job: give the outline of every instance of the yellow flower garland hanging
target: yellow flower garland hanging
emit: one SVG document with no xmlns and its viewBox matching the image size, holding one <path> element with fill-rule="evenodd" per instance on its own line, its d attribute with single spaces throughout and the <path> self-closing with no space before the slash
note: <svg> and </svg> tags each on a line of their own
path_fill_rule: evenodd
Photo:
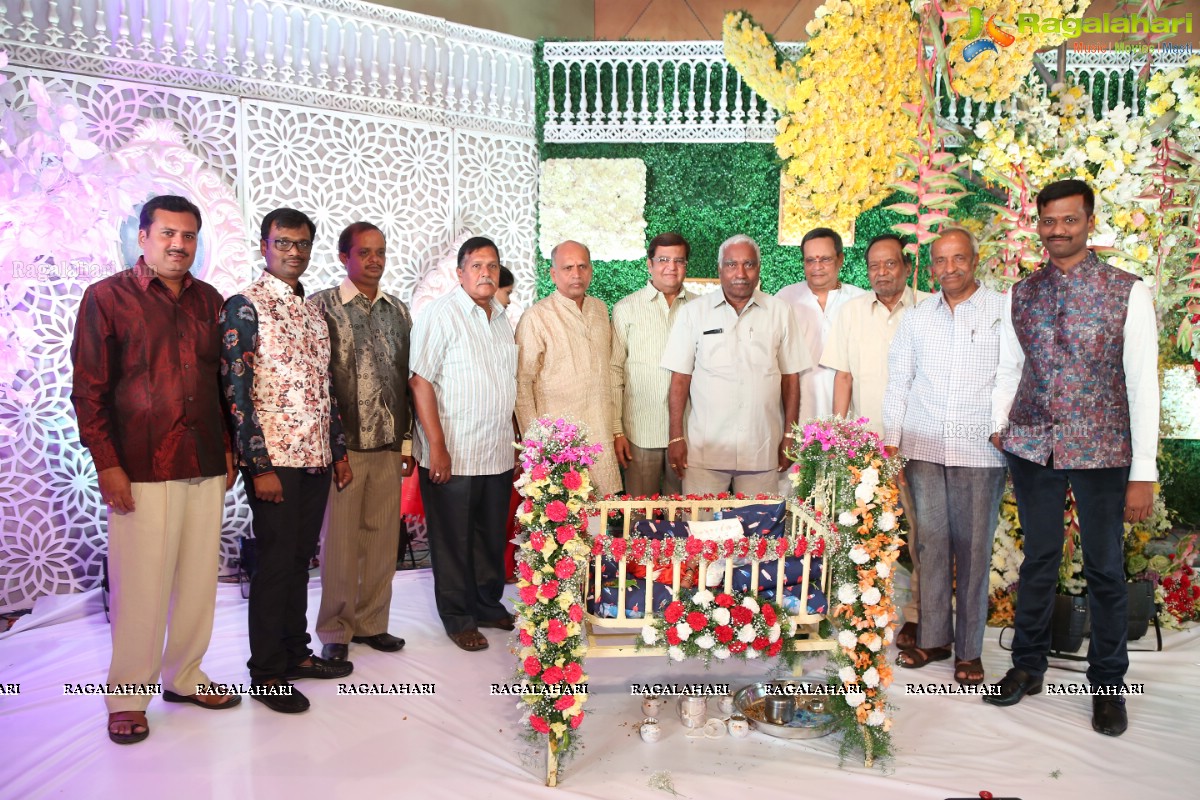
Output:
<svg viewBox="0 0 1200 800">
<path fill-rule="evenodd" d="M 784 59 L 762 28 L 743 12 L 732 12 L 725 17 L 723 38 L 726 57 L 751 88 L 780 112 L 775 143 L 778 155 L 786 162 L 780 224 L 780 241 L 796 241 L 809 228 L 822 224 L 847 233 L 858 215 L 885 200 L 902 170 L 901 155 L 914 151 L 915 121 L 903 113 L 902 104 L 916 100 L 921 88 L 912 65 L 919 32 L 909 5 L 891 0 L 827 0 L 807 28 L 810 38 L 806 52 L 794 63 Z"/>
</svg>

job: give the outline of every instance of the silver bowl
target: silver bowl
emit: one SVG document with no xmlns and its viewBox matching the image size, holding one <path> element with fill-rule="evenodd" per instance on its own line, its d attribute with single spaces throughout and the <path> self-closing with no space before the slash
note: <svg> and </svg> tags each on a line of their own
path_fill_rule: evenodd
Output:
<svg viewBox="0 0 1200 800">
<path fill-rule="evenodd" d="M 831 715 L 825 713 L 825 705 L 830 698 L 827 694 L 805 693 L 805 682 L 781 680 L 754 684 L 742 688 L 734 696 L 734 708 L 749 720 L 752 727 L 772 736 L 790 739 L 806 739 L 817 738 L 827 735 L 833 731 Z M 765 705 L 767 697 L 782 697 L 793 698 L 793 718 L 789 724 L 777 724 L 767 721 Z M 807 683 L 811 687 L 818 684 Z"/>
</svg>

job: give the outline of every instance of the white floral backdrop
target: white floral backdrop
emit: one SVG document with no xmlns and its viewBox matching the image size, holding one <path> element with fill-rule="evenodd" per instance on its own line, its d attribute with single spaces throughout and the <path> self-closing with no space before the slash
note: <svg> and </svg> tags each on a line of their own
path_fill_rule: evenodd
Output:
<svg viewBox="0 0 1200 800">
<path fill-rule="evenodd" d="M 407 300 L 463 229 L 494 237 L 519 281 L 515 299 L 528 305 L 534 295 L 534 235 L 537 189 L 537 162 L 532 130 L 511 124 L 477 124 L 462 115 L 417 114 L 389 105 L 390 115 L 348 111 L 53 71 L 17 60 L 5 71 L 16 88 L 16 105 L 29 103 L 27 82 L 35 76 L 79 106 L 89 138 L 109 154 L 126 149 L 148 122 L 164 137 L 177 140 L 148 145 L 152 158 L 165 166 L 157 190 L 191 195 L 206 213 L 203 247 L 212 250 L 198 269 L 228 295 L 257 274 L 257 226 L 264 212 L 288 204 L 308 212 L 318 223 L 318 242 L 306 283 L 313 289 L 336 284 L 343 274 L 335 253 L 337 232 L 361 218 L 380 225 L 389 241 L 389 268 L 384 287 Z M 106 537 L 106 522 L 90 458 L 80 445 L 70 402 L 70 346 L 78 303 L 85 286 L 103 274 L 52 269 L 29 280 L 17 306 L 32 321 L 28 363 L 7 394 L 0 391 L 0 427 L 14 432 L 0 439 L 0 611 L 29 607 L 40 595 L 87 590 L 99 582 Z M 237 537 L 249 529 L 249 512 L 240 486 L 227 497 L 222 554 L 226 572 L 237 551 Z M 211 209 L 221 207 L 234 212 L 217 225 Z M 121 261 L 121 247 L 114 241 L 113 252 L 97 259 Z"/>
</svg>

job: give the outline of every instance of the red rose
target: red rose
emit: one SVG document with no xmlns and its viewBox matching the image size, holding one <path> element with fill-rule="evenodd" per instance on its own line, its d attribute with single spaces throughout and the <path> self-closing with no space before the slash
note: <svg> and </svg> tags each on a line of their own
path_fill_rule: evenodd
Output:
<svg viewBox="0 0 1200 800">
<path fill-rule="evenodd" d="M 807 537 L 799 537 L 796 542 L 793 553 L 795 557 L 802 557 L 806 551 L 808 546 Z"/>
<path fill-rule="evenodd" d="M 683 615 L 684 611 L 684 604 L 677 600 L 668 604 L 663 613 L 664 620 L 672 625 L 678 622 Z"/>
<path fill-rule="evenodd" d="M 725 644 L 730 642 L 734 637 L 734 633 L 731 626 L 726 625 L 724 626 L 719 626 L 715 628 L 714 635 L 718 642 Z"/>
<path fill-rule="evenodd" d="M 786 557 L 788 550 L 788 543 L 786 539 L 781 538 L 776 542 L 775 551 L 778 558 L 782 558 Z"/>
<path fill-rule="evenodd" d="M 665 637 L 669 645 L 676 646 L 680 644 L 681 640 L 679 635 L 675 626 L 672 625 L 666 629 Z"/>
<path fill-rule="evenodd" d="M 550 730 L 548 723 L 541 717 L 535 714 L 531 714 L 529 720 L 531 727 L 536 731 L 543 734 L 548 734 Z"/>
<path fill-rule="evenodd" d="M 765 604 L 761 606 L 761 612 L 768 627 L 775 625 L 778 619 L 775 611 L 772 606 Z"/>
<path fill-rule="evenodd" d="M 701 631 L 706 627 L 709 621 L 707 617 L 703 612 L 697 611 L 693 611 L 687 614 L 686 620 L 688 625 L 695 631 Z"/>
<path fill-rule="evenodd" d="M 538 530 L 533 530 L 530 535 L 530 545 L 533 550 L 540 552 L 545 544 L 545 539 L 543 533 Z"/>
<path fill-rule="evenodd" d="M 533 504 L 531 499 L 525 499 L 522 505 L 522 512 L 527 514 L 533 512 Z"/>
<path fill-rule="evenodd" d="M 571 621 L 578 623 L 582 621 L 583 617 L 583 608 L 578 604 L 572 604 L 568 610 L 568 615 Z"/>
<path fill-rule="evenodd" d="M 518 574 L 521 580 L 527 583 L 532 581 L 533 575 L 532 569 L 526 562 L 520 562 L 518 565 Z"/>
<path fill-rule="evenodd" d="M 584 717 L 584 712 L 581 712 L 574 716 L 570 719 L 569 726 L 573 729 L 578 728 L 582 721 Z"/>
<path fill-rule="evenodd" d="M 582 476 L 575 470 L 571 468 L 563 477 L 562 482 L 564 487 L 571 491 L 576 491 L 582 487 Z"/>
<path fill-rule="evenodd" d="M 573 684 L 577 683 L 582 677 L 582 666 L 577 662 L 572 662 L 564 666 L 563 670 L 565 679 L 568 683 Z"/>
<path fill-rule="evenodd" d="M 709 541 L 704 543 L 703 552 L 703 556 L 706 561 L 715 561 L 718 557 L 718 552 L 719 544 L 714 541 Z"/>
<path fill-rule="evenodd" d="M 704 545 L 703 541 L 689 535 L 685 543 L 685 552 L 690 557 L 694 557 L 699 555 L 703 551 Z"/>
<path fill-rule="evenodd" d="M 731 653 L 736 654 L 744 652 L 747 648 L 747 645 L 743 642 L 739 640 L 734 640 L 727 646 Z"/>
<path fill-rule="evenodd" d="M 735 605 L 736 601 L 734 597 L 727 593 L 720 593 L 715 598 L 715 602 L 719 607 L 729 608 Z"/>
<path fill-rule="evenodd" d="M 550 643 L 557 644 L 563 641 L 567 636 L 567 630 L 565 625 L 558 619 L 552 619 L 548 622 L 547 629 L 547 638 Z"/>
<path fill-rule="evenodd" d="M 565 522 L 569 516 L 569 511 L 565 503 L 559 500 L 551 501 L 546 507 L 545 512 L 546 517 L 552 521 L 558 523 Z"/>
<path fill-rule="evenodd" d="M 576 536 L 576 529 L 572 526 L 559 526 L 556 530 L 556 541 L 560 544 L 565 544 L 571 540 Z"/>
<path fill-rule="evenodd" d="M 539 463 L 533 467 L 530 473 L 530 478 L 533 480 L 538 481 L 546 479 L 548 474 L 545 465 Z"/>
<path fill-rule="evenodd" d="M 662 549 L 662 554 L 666 559 L 670 559 L 673 557 L 676 547 L 676 538 L 669 538 L 664 541 Z"/>
<path fill-rule="evenodd" d="M 522 603 L 526 605 L 531 606 L 537 603 L 537 597 L 538 587 L 530 583 L 520 587 L 519 591 L 519 595 Z"/>
<path fill-rule="evenodd" d="M 825 544 L 826 544 L 824 539 L 820 539 L 817 543 L 813 553 L 814 557 L 821 557 L 825 549 Z"/>
<path fill-rule="evenodd" d="M 765 539 L 760 539 L 756 547 L 756 558 L 760 561 L 764 559 L 766 554 L 769 542 Z"/>
<path fill-rule="evenodd" d="M 723 543 L 722 547 L 725 559 L 733 557 L 734 550 L 738 542 L 732 539 L 728 539 Z"/>
<path fill-rule="evenodd" d="M 548 685 L 555 685 L 563 681 L 564 677 L 563 670 L 556 666 L 552 666 L 545 669 L 542 675 L 542 680 Z"/>
<path fill-rule="evenodd" d="M 575 696 L 567 694 L 569 695 L 563 695 L 556 700 L 553 707 L 560 712 L 564 712 L 572 708 L 575 702 Z"/>
<path fill-rule="evenodd" d="M 603 552 L 603 540 L 601 537 L 597 537 L 594 541 L 591 551 L 591 556 L 600 556 Z"/>
<path fill-rule="evenodd" d="M 782 639 L 774 641 L 776 642 L 771 643 L 767 651 L 767 655 L 770 657 L 775 657 L 781 652 L 783 643 Z"/>
<path fill-rule="evenodd" d="M 750 546 L 749 539 L 743 538 L 738 545 L 738 557 L 744 559 L 749 556 Z"/>
<path fill-rule="evenodd" d="M 531 677 L 535 677 L 542 671 L 542 666 L 540 662 L 535 656 L 531 655 L 524 660 L 523 665 L 526 674 Z"/>
<path fill-rule="evenodd" d="M 576 573 L 576 566 L 574 560 L 570 558 L 565 557 L 558 560 L 554 567 L 555 575 L 560 579 L 565 580 L 570 578 Z"/>
<path fill-rule="evenodd" d="M 755 649 L 760 651 L 769 646 L 770 643 L 766 636 L 757 636 L 752 642 L 751 644 Z"/>
<path fill-rule="evenodd" d="M 532 646 L 533 642 L 532 636 L 526 631 L 523 630 L 519 632 L 518 637 L 520 642 L 523 647 L 527 647 Z"/>
<path fill-rule="evenodd" d="M 627 544 L 626 540 L 622 538 L 613 538 L 611 542 L 610 548 L 613 558 L 619 560 L 623 558 L 626 552 Z"/>
<path fill-rule="evenodd" d="M 558 581 L 554 580 L 550 580 L 542 584 L 538 593 L 547 600 L 553 599 L 558 593 Z"/>
<path fill-rule="evenodd" d="M 731 609 L 731 618 L 734 624 L 738 626 L 743 626 L 749 624 L 753 619 L 753 614 L 749 609 L 742 605 L 738 605 Z"/>
</svg>

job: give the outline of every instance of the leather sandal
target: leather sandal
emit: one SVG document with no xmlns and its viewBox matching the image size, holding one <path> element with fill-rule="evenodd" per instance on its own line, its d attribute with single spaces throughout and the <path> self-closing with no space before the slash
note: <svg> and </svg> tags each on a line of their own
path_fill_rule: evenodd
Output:
<svg viewBox="0 0 1200 800">
<path fill-rule="evenodd" d="M 984 682 L 985 676 L 981 658 L 976 658 L 971 660 L 956 660 L 955 665 L 955 680 L 961 685 L 978 685 Z"/>
<path fill-rule="evenodd" d="M 488 648 L 488 640 L 476 629 L 469 630 L 456 633 L 448 633 L 448 637 L 453 641 L 456 646 L 466 651 L 480 651 Z"/>
<path fill-rule="evenodd" d="M 123 745 L 136 743 L 145 740 L 149 734 L 149 728 L 144 712 L 138 711 L 121 711 L 108 714 L 108 736 L 112 742 Z M 131 728 L 130 733 L 118 733 L 114 731 L 114 725 L 121 722 L 129 722 Z"/>
<path fill-rule="evenodd" d="M 909 648 L 901 651 L 895 662 L 902 667 L 914 669 L 923 667 L 932 662 L 949 659 L 951 655 L 951 649 L 949 645 L 939 647 L 922 649 L 917 647 Z"/>
<path fill-rule="evenodd" d="M 916 647 L 917 622 L 906 622 L 898 631 L 895 638 L 895 642 L 900 650 L 908 650 Z"/>
<path fill-rule="evenodd" d="M 210 703 L 203 700 L 199 694 L 184 695 L 165 689 L 162 694 L 163 701 L 171 703 L 188 703 L 211 710 L 218 710 L 230 708 L 239 705 L 241 701 L 241 696 L 237 694 L 213 695 L 205 695 L 209 697 L 225 697 L 220 702 Z M 215 689 L 214 684 L 209 683 L 210 692 Z"/>
</svg>

